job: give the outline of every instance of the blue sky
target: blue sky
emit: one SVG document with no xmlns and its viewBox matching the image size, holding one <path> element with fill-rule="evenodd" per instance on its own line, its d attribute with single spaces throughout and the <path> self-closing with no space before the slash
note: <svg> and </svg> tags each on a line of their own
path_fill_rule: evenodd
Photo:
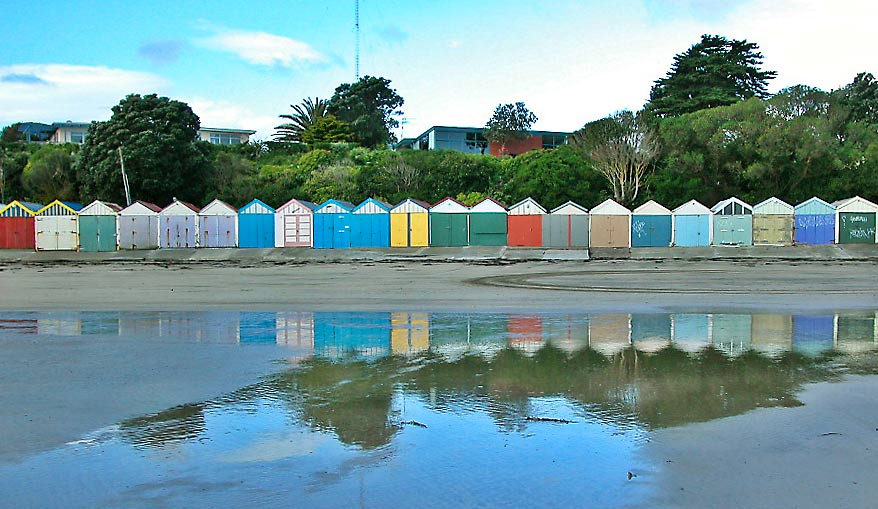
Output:
<svg viewBox="0 0 878 509">
<path fill-rule="evenodd" d="M 536 129 L 567 131 L 621 109 L 638 109 L 646 101 L 652 82 L 667 73 L 674 55 L 685 50 L 706 33 L 757 42 L 765 56 L 765 68 L 779 72 L 770 90 L 801 83 L 830 90 L 850 82 L 859 71 L 878 73 L 878 55 L 871 37 L 878 14 L 878 3 L 862 1 L 751 0 L 738 2 L 714 0 L 525 1 L 505 0 L 423 2 L 387 0 L 360 0 L 361 74 L 387 77 L 404 100 L 405 126 L 396 135 L 413 136 L 433 125 L 482 126 L 499 103 L 522 101 L 539 117 Z M 0 126 L 17 121 L 84 121 L 109 119 L 110 108 L 128 93 L 157 93 L 189 103 L 206 126 L 256 129 L 258 138 L 269 138 L 283 113 L 306 97 L 328 98 L 339 83 L 354 81 L 354 0 L 301 0 L 238 2 L 95 1 L 81 0 L 75 7 L 57 2 L 17 2 L 4 6 L 3 24 L 6 43 L 0 47 Z"/>
</svg>

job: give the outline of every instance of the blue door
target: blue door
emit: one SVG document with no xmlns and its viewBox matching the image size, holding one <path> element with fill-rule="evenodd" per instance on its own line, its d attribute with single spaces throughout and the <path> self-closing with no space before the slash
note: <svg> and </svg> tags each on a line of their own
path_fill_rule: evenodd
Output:
<svg viewBox="0 0 878 509">
<path fill-rule="evenodd" d="M 342 248 L 344 249 L 351 248 L 351 214 L 348 214 L 330 214 L 332 225 L 332 243 L 331 247 L 337 249 Z"/>
<path fill-rule="evenodd" d="M 816 215 L 795 215 L 795 240 L 798 243 L 811 244 L 830 244 L 834 243 L 835 237 L 835 214 L 818 214 Z"/>
<path fill-rule="evenodd" d="M 274 217 L 270 214 L 249 214 L 245 213 L 239 215 L 238 222 L 239 220 L 239 247 L 246 248 L 265 248 L 274 247 Z"/>
<path fill-rule="evenodd" d="M 313 247 L 320 249 L 329 249 L 333 248 L 334 232 L 333 220 L 334 214 L 316 213 L 313 216 L 314 225 L 313 223 Z"/>
<path fill-rule="evenodd" d="M 710 242 L 710 215 L 704 214 L 698 215 L 681 215 L 675 216 L 675 226 L 674 243 L 676 246 L 687 247 L 708 246 Z"/>
<path fill-rule="evenodd" d="M 632 247 L 666 247 L 670 245 L 671 239 L 671 215 L 634 215 L 632 218 Z"/>
</svg>

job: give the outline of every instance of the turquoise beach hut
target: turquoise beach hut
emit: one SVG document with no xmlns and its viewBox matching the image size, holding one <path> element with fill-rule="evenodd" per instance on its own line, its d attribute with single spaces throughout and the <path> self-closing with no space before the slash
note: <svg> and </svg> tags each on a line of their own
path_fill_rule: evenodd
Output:
<svg viewBox="0 0 878 509">
<path fill-rule="evenodd" d="M 345 201 L 329 199 L 314 209 L 313 242 L 313 247 L 319 249 L 344 249 L 351 248 L 351 233 L 353 204 Z"/>
<path fill-rule="evenodd" d="M 254 199 L 238 211 L 238 245 L 242 248 L 269 248 L 274 247 L 274 233 L 275 209 L 258 199 Z"/>
<path fill-rule="evenodd" d="M 673 210 L 673 216 L 674 229 L 673 236 L 673 245 L 681 247 L 690 247 L 709 246 L 712 240 L 712 214 L 710 209 L 696 200 L 691 200 Z"/>
<path fill-rule="evenodd" d="M 716 204 L 711 210 L 713 214 L 713 245 L 753 245 L 753 207 L 734 196 Z"/>
<path fill-rule="evenodd" d="M 390 247 L 390 205 L 372 198 L 368 198 L 351 211 L 351 230 L 350 243 L 352 248 L 384 247 Z"/>
<path fill-rule="evenodd" d="M 667 247 L 671 244 L 672 236 L 672 212 L 657 202 L 651 200 L 636 208 L 632 213 L 631 228 L 631 247 Z"/>
</svg>

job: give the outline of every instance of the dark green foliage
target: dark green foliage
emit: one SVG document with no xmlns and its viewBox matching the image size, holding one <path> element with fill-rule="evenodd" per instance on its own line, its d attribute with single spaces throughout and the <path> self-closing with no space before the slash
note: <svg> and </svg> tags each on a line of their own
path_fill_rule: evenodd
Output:
<svg viewBox="0 0 878 509">
<path fill-rule="evenodd" d="M 283 114 L 278 117 L 289 120 L 289 122 L 276 127 L 277 132 L 274 135 L 277 141 L 286 142 L 304 142 L 303 134 L 318 121 L 327 115 L 327 108 L 328 102 L 318 97 L 314 99 L 308 98 L 304 99 L 301 105 L 290 105 L 294 112 L 291 114 Z"/>
<path fill-rule="evenodd" d="M 847 112 L 847 120 L 872 124 L 878 124 L 878 82 L 871 73 L 859 73 L 850 84 L 834 92 L 838 102 Z"/>
<path fill-rule="evenodd" d="M 309 127 L 302 132 L 301 137 L 301 141 L 308 144 L 323 143 L 327 143 L 348 142 L 352 141 L 353 136 L 350 125 L 339 120 L 334 115 L 329 115 L 315 119 Z"/>
<path fill-rule="evenodd" d="M 327 111 L 351 126 L 354 141 L 365 147 L 383 147 L 397 140 L 392 130 L 400 125 L 395 117 L 402 115 L 401 107 L 404 101 L 390 85 L 391 81 L 381 77 L 364 76 L 352 84 L 340 84 L 329 101 Z"/>
<path fill-rule="evenodd" d="M 14 123 L 10 125 L 5 127 L 4 127 L 0 133 L 0 143 L 13 143 L 15 142 L 24 141 L 25 137 L 23 133 L 19 132 L 18 129 L 22 123 Z"/>
<path fill-rule="evenodd" d="M 570 200 L 590 207 L 610 196 L 612 192 L 604 178 L 592 168 L 581 154 L 569 146 L 563 146 L 553 150 L 536 150 L 503 161 L 504 182 L 501 191 L 494 196 L 510 206 L 528 197 L 532 197 L 549 210 Z"/>
<path fill-rule="evenodd" d="M 109 121 L 91 123 L 76 166 L 82 181 L 82 195 L 86 200 L 99 199 L 125 204 L 125 196 L 120 169 L 118 148 L 122 147 L 126 173 L 130 184 L 132 199 L 141 199 L 163 205 L 169 203 L 173 198 L 200 203 L 207 190 L 208 174 L 210 167 L 208 157 L 209 148 L 207 143 L 195 141 L 200 120 L 185 103 L 152 94 L 143 96 L 132 93 L 112 108 L 113 114 Z"/>
<path fill-rule="evenodd" d="M 753 97 L 767 98 L 767 82 L 776 76 L 776 72 L 759 70 L 764 56 L 758 51 L 758 45 L 744 40 L 729 40 L 722 36 L 703 35 L 700 41 L 684 52 L 675 56 L 672 67 L 665 77 L 657 80 L 651 90 L 647 109 L 657 116 L 674 116 L 709 108 L 728 105 Z"/>
<path fill-rule="evenodd" d="M 25 167 L 21 176 L 22 183 L 28 196 L 41 203 L 48 203 L 56 199 L 67 200 L 75 200 L 79 197 L 76 174 L 73 170 L 73 157 L 79 146 L 69 144 L 62 145 L 44 145 L 31 155 Z"/>
<path fill-rule="evenodd" d="M 36 144 L 14 143 L 0 143 L 0 173 L 2 173 L 2 181 L 0 181 L 0 203 L 8 203 L 16 199 L 28 199 L 32 200 L 34 199 L 25 192 L 21 177 L 31 154 L 37 151 L 41 146 Z"/>
</svg>

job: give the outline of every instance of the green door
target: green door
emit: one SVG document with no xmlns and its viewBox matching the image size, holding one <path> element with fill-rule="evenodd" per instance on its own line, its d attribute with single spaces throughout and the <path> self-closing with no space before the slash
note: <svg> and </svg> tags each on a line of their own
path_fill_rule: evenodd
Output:
<svg viewBox="0 0 878 509">
<path fill-rule="evenodd" d="M 503 246 L 507 244 L 507 214 L 503 213 L 494 213 L 480 212 L 469 214 L 470 218 L 470 244 L 482 246 Z"/>
<path fill-rule="evenodd" d="M 876 213 L 872 212 L 867 213 L 849 212 L 839 213 L 839 243 L 845 244 L 852 243 L 871 244 L 876 242 Z"/>
<path fill-rule="evenodd" d="M 117 246 L 116 229 L 116 218 L 113 216 L 79 216 L 80 250 L 85 252 L 108 251 L 115 251 Z"/>
<path fill-rule="evenodd" d="M 429 221 L 430 237 L 430 245 L 439 247 L 464 246 L 468 245 L 468 223 L 466 214 L 444 213 L 431 213 Z"/>
</svg>

